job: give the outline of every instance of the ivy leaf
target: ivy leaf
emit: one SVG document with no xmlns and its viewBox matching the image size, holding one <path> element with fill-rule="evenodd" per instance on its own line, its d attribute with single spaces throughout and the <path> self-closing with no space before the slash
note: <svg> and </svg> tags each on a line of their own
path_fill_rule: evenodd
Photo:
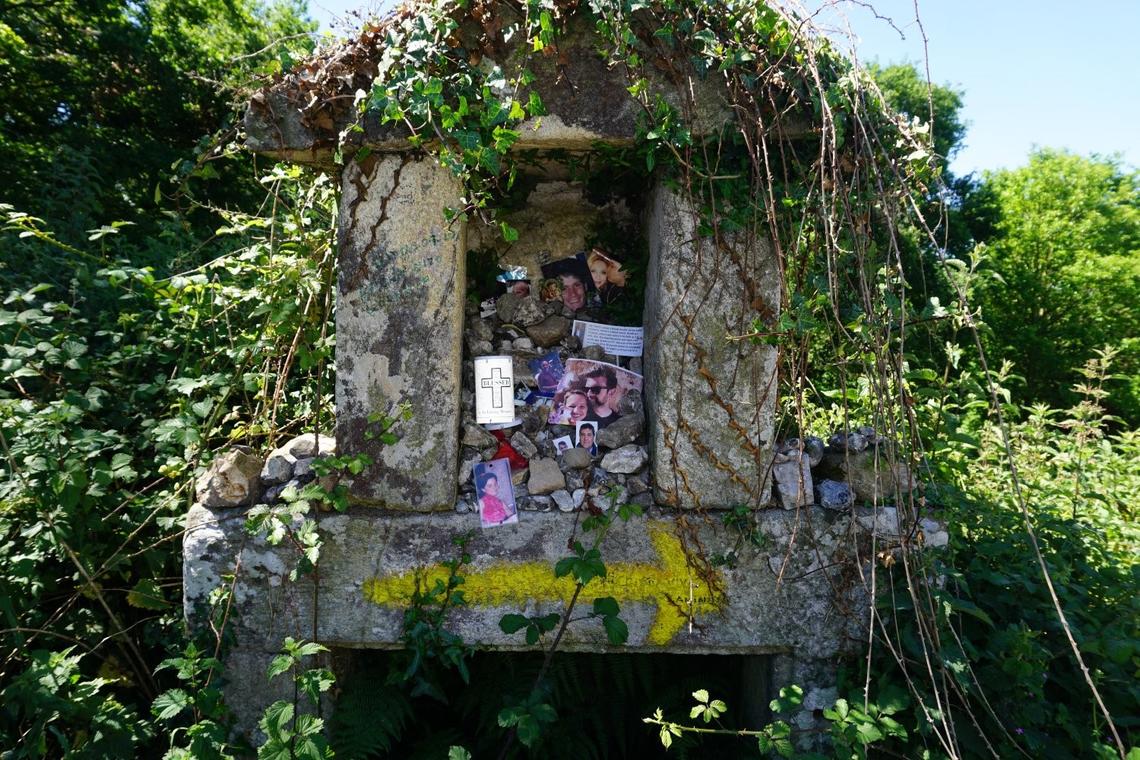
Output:
<svg viewBox="0 0 1140 760">
<path fill-rule="evenodd" d="M 618 615 L 620 611 L 617 601 L 612 597 L 601 597 L 594 600 L 593 607 L 594 614 L 598 615 L 607 616 Z"/>
</svg>

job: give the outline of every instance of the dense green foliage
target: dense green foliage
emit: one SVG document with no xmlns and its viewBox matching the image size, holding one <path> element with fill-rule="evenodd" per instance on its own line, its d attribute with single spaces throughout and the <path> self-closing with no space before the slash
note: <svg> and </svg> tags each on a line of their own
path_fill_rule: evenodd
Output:
<svg viewBox="0 0 1140 760">
<path fill-rule="evenodd" d="M 1041 150 L 1023 168 L 951 183 L 949 214 L 936 181 L 963 135 L 960 92 L 926 85 L 910 66 L 876 70 L 884 96 L 908 117 L 937 116 L 932 130 L 893 118 L 831 51 L 811 59 L 777 13 L 737 2 L 706 15 L 693 4 L 662 2 L 654 8 L 671 21 L 654 41 L 702 73 L 716 71 L 740 87 L 753 86 L 770 56 L 798 75 L 822 72 L 821 91 L 802 84 L 776 92 L 782 106 L 835 117 L 826 181 L 843 187 L 835 206 L 862 209 L 894 238 L 846 217 L 832 239 L 833 208 L 793 180 L 817 160 L 819 145 L 787 146 L 775 186 L 758 183 L 743 138 L 730 134 L 696 145 L 682 115 L 631 82 L 647 113 L 638 146 L 613 158 L 673 177 L 738 230 L 756 222 L 758 202 L 779 197 L 775 222 L 788 246 L 784 318 L 757 326 L 793 367 L 803 357 L 815 383 L 809 393 L 794 370 L 785 388 L 790 424 L 814 431 L 853 419 L 884 423 L 914 416 L 916 449 L 925 455 L 923 502 L 952 527 L 947 551 L 880 557 L 889 592 L 877 596 L 880 625 L 871 657 L 851 666 L 849 694 L 827 712 L 837 757 L 863 756 L 871 744 L 905 756 L 1111 755 L 1112 742 L 1066 638 L 1069 626 L 1119 732 L 1134 746 L 1139 731 L 1140 531 L 1131 496 L 1140 489 L 1140 380 L 1137 176 L 1116 162 Z M 281 436 L 329 427 L 331 381 L 334 187 L 327 177 L 279 167 L 257 176 L 230 144 L 200 149 L 199 139 L 230 128 L 230 102 L 250 70 L 281 65 L 271 39 L 308 30 L 299 7 L 171 0 L 145 3 L 67 1 L 17 4 L 0 25 L 1 165 L 6 166 L 0 330 L 4 351 L 0 395 L 0 750 L 19 757 L 225 756 L 230 753 L 218 683 L 224 669 L 226 588 L 216 594 L 215 635 L 192 642 L 181 628 L 179 521 L 190 501 L 193 479 L 218 449 L 237 442 L 265 451 Z M 346 687 L 330 735 L 346 756 L 443 754 L 451 742 L 493 753 L 509 727 L 538 755 L 591 756 L 642 752 L 659 734 L 638 721 L 660 705 L 659 725 L 722 718 L 730 673 L 663 673 L 643 663 L 512 659 L 508 666 L 478 655 L 445 629 L 448 605 L 461 603 L 458 559 L 447 586 L 426 593 L 408 612 L 408 650 L 390 662 L 367 664 Z M 455 21 L 438 10 L 405 22 L 393 40 L 407 43 L 366 101 L 387 119 L 445 138 L 440 156 L 471 188 L 469 213 L 491 214 L 515 183 L 510 149 L 520 121 L 545 109 L 520 80 L 474 66 L 437 31 Z M 296 682 L 299 704 L 277 703 L 265 716 L 266 756 L 325 755 L 321 724 L 297 711 L 331 685 L 331 673 L 303 668 L 317 645 L 287 641 L 272 674 Z M 644 48 L 614 3 L 594 2 L 601 38 L 635 71 Z M 556 45 L 562 3 L 530 3 L 525 29 L 535 53 Z M 968 349 L 977 306 L 992 359 L 1010 359 L 1025 385 L 1015 386 L 1007 369 L 987 373 Z M 579 546 L 558 568 L 584 584 L 604 571 L 603 548 Z M 503 623 L 528 641 L 556 636 L 559 620 L 514 615 Z M 898 322 L 911 330 L 899 374 L 877 372 L 901 345 L 878 332 Z M 617 644 L 627 633 L 614 605 L 598 599 L 593 612 Z M 775 723 L 758 738 L 765 754 L 790 752 L 786 724 Z M 702 755 L 698 737 L 665 728 L 675 754 Z M 843 168 L 856 159 L 891 169 L 857 181 Z M 254 514 L 261 527 L 284 526 L 294 512 Z M 882 136 L 910 142 L 903 158 L 881 148 Z M 885 259 L 912 282 L 906 299 L 894 298 L 900 281 Z M 737 168 L 745 181 L 704 179 Z M 908 199 L 923 213 L 900 223 Z M 1042 563 L 1067 618 L 1058 617 Z M 896 419 L 882 408 L 905 393 Z M 898 176 L 920 186 L 899 190 Z"/>
<path fill-rule="evenodd" d="M 987 210 L 996 223 L 996 232 L 975 255 L 980 274 L 973 298 L 989 328 L 986 342 L 993 356 L 1011 360 L 1026 382 L 1019 398 L 1062 406 L 1074 403 L 1070 390 L 1075 374 L 1097 347 L 1110 346 L 1119 352 L 1114 369 L 1122 376 L 1107 404 L 1133 427 L 1140 422 L 1140 215 L 1140 174 L 1111 159 L 1082 157 L 1061 151 L 1037 150 L 1023 168 L 988 173 L 972 203 Z"/>
</svg>

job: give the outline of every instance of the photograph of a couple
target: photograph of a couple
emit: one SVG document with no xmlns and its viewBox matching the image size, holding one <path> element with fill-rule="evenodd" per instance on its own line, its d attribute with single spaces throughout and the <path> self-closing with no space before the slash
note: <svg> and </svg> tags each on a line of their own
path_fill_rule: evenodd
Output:
<svg viewBox="0 0 1140 760">
<path fill-rule="evenodd" d="M 547 422 L 554 424 L 575 426 L 584 421 L 595 422 L 599 431 L 620 419 L 619 406 L 622 397 L 629 391 L 641 391 L 643 383 L 642 375 L 609 363 L 584 359 L 568 359 L 563 375 L 554 394 L 552 410 Z"/>
</svg>

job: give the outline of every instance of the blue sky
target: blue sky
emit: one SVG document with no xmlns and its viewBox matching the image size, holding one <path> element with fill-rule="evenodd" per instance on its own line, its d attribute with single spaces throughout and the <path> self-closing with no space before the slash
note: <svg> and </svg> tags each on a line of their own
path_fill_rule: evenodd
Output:
<svg viewBox="0 0 1140 760">
<path fill-rule="evenodd" d="M 929 72 L 934 83 L 952 85 L 964 92 L 963 116 L 969 125 L 964 146 L 950 166 L 958 174 L 1023 165 L 1032 146 L 1066 148 L 1081 154 L 1119 154 L 1133 167 L 1140 166 L 1140 42 L 1140 0 L 1092 0 L 1079 4 L 1057 0 L 918 0 L 919 16 L 928 41 Z M 856 54 L 861 60 L 888 63 L 925 61 L 922 37 L 915 19 L 915 0 L 868 0 L 881 16 L 889 17 L 899 32 L 858 3 L 838 3 L 842 15 L 828 10 L 817 19 L 827 26 L 852 30 L 858 39 Z M 360 22 L 353 11 L 379 11 L 391 6 L 389 0 L 310 0 L 311 13 L 323 29 L 345 34 Z M 830 5 L 829 0 L 804 3 L 816 7 Z"/>
</svg>

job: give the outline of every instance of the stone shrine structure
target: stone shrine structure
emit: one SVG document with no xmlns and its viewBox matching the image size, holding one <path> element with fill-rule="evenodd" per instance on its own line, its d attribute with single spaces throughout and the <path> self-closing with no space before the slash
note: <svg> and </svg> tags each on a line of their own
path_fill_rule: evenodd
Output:
<svg viewBox="0 0 1140 760">
<path fill-rule="evenodd" d="M 336 651 L 399 646 L 404 609 L 419 578 L 438 576 L 455 551 L 451 539 L 474 529 L 464 587 L 469 604 L 452 611 L 452 630 L 479 647 L 526 650 L 521 635 L 504 635 L 497 622 L 504 613 L 542 614 L 562 611 L 574 584 L 552 574 L 586 508 L 598 501 L 590 483 L 608 478 L 645 509 L 645 516 L 615 526 L 602 549 L 609 575 L 588 585 L 582 600 L 615 596 L 631 633 L 626 647 L 610 647 L 598 622 L 572 624 L 561 646 L 566 651 L 728 654 L 752 656 L 756 705 L 764 706 L 782 684 L 800 683 L 807 693 L 799 723 L 833 702 L 836 660 L 862 623 L 858 567 L 871 556 L 871 541 L 897 541 L 898 523 L 892 508 L 831 511 L 813 505 L 809 454 L 775 447 L 776 357 L 773 347 L 725 337 L 746 334 L 757 314 L 779 309 L 779 271 L 770 241 L 738 236 L 720 250 L 697 234 L 697 210 L 681 195 L 656 181 L 637 197 L 595 204 L 555 158 L 633 142 L 637 110 L 622 73 L 597 57 L 589 21 L 576 17 L 561 42 L 563 69 L 542 57 L 530 62 L 548 115 L 522 126 L 517 150 L 537 151 L 538 165 L 527 204 L 505 217 L 520 233 L 510 247 L 476 221 L 447 220 L 446 211 L 462 206 L 463 188 L 449 170 L 409 144 L 405 136 L 368 118 L 348 147 L 369 147 L 367 157 L 347 161 L 339 170 L 336 438 L 292 441 L 264 462 L 240 451 L 221 458 L 199 485 L 199 502 L 189 514 L 184 546 L 186 615 L 196 621 L 210 591 L 237 571 L 233 594 L 236 645 L 227 662 L 228 690 L 242 730 L 252 731 L 262 710 L 287 684 L 266 684 L 264 670 L 286 635 L 318 641 Z M 466 299 L 466 251 L 492 247 L 503 265 L 537 266 L 545 252 L 582 250 L 589 225 L 602 217 L 637 226 L 648 248 L 642 370 L 644 427 L 627 443 L 645 464 L 616 478 L 599 467 L 603 452 L 578 469 L 559 462 L 539 425 L 524 428 L 515 449 L 529 461 L 518 523 L 481 531 L 468 494 L 472 466 L 499 444 L 465 418 L 472 346 L 494 341 Z M 246 117 L 249 149 L 269 156 L 331 168 L 339 132 L 354 116 L 341 99 L 312 97 L 318 85 L 334 96 L 368 88 L 380 42 L 365 36 L 254 95 Z M 373 463 L 349 480 L 349 511 L 318 515 L 323 544 L 320 572 L 288 581 L 296 550 L 245 534 L 243 506 L 268 501 L 310 458 L 333 449 L 339 454 L 369 454 Z M 695 124 L 712 133 L 730 118 L 724 93 L 710 82 L 691 93 L 661 80 L 650 83 L 667 98 L 696 114 Z M 740 536 L 717 513 L 743 505 L 753 510 L 764 541 L 746 545 L 728 565 L 694 564 L 691 552 L 727 553 Z M 372 434 L 370 418 L 400 403 L 413 410 L 395 445 L 382 445 Z M 801 488 L 789 510 L 770 509 L 774 457 L 805 474 L 779 480 Z M 524 358 L 544 349 L 528 328 L 513 343 Z M 528 486 L 545 468 L 556 486 L 550 493 Z M 531 326 L 566 320 L 565 314 L 538 311 Z M 515 60 L 509 50 L 498 63 L 509 71 Z M 677 515 L 687 516 L 688 531 L 677 528 Z"/>
</svg>

